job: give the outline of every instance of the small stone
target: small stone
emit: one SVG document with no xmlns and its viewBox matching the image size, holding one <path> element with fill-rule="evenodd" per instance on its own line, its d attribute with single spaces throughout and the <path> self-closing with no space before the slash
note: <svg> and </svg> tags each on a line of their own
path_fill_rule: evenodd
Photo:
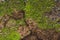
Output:
<svg viewBox="0 0 60 40">
<path fill-rule="evenodd" d="M 6 0 L 0 0 L 0 2 L 4 2 Z"/>
</svg>

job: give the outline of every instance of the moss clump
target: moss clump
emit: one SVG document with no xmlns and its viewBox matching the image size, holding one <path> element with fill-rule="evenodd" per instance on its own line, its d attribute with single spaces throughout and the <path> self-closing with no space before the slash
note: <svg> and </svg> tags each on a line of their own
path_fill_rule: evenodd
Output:
<svg viewBox="0 0 60 40">
<path fill-rule="evenodd" d="M 13 30 L 7 29 L 9 28 L 6 28 L 2 29 L 2 36 L 0 33 L 0 40 L 19 40 L 20 38 L 20 37 L 19 33 Z"/>
</svg>

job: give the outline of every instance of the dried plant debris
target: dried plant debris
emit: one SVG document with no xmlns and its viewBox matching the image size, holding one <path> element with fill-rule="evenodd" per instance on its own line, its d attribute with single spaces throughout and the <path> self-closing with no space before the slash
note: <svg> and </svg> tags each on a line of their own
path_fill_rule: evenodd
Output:
<svg viewBox="0 0 60 40">
<path fill-rule="evenodd" d="M 57 38 L 57 40 L 60 40 L 60 32 L 56 35 L 58 35 Z"/>
<path fill-rule="evenodd" d="M 10 16 L 6 14 L 7 15 L 5 15 L 1 18 L 1 22 L 2 22 L 5 27 L 7 25 L 5 24 L 9 21 L 10 17 Z"/>
<path fill-rule="evenodd" d="M 14 10 L 16 11 L 11 15 L 13 16 L 6 14 L 2 16 L 0 16 L 0 29 L 4 28 L 5 27 L 9 27 L 16 26 L 16 20 L 14 19 L 23 19 L 23 18 L 25 14 L 26 13 L 22 10 L 18 11 Z M 12 19 L 12 20 L 11 21 L 11 19 Z M 13 20 L 14 20 L 14 21 L 13 22 Z"/>
<path fill-rule="evenodd" d="M 4 25 L 1 21 L 0 23 L 0 31 L 3 27 L 4 29 Z"/>
<path fill-rule="evenodd" d="M 6 24 L 10 18 L 9 15 L 5 14 L 7 15 L 2 16 L 0 20 L 0 29 L 4 28 L 6 25 Z"/>
<path fill-rule="evenodd" d="M 57 0 L 56 2 L 56 6 L 59 7 L 60 7 L 59 3 L 60 5 L 60 0 Z"/>
<path fill-rule="evenodd" d="M 47 31 L 41 30 L 42 31 L 37 31 L 35 35 L 33 34 L 31 34 L 27 36 L 20 40 L 34 40 L 32 39 L 37 40 L 60 40 L 59 37 L 60 37 L 60 33 L 57 32 L 50 29 L 49 31 L 45 30 Z M 54 32 L 51 32 L 52 31 Z M 32 38 L 31 39 L 31 37 L 32 37 Z"/>
<path fill-rule="evenodd" d="M 20 26 L 18 30 L 19 34 L 20 32 L 21 39 L 22 39 L 30 34 L 30 32 L 29 28 L 21 25 Z"/>
<path fill-rule="evenodd" d="M 46 40 L 47 40 L 46 35 L 47 34 L 42 31 L 44 30 L 40 30 L 37 25 L 32 19 L 28 19 L 27 21 L 26 19 L 26 24 L 30 32 L 31 33 L 22 39 L 22 40 L 43 40 L 43 38 Z M 39 38 L 38 36 L 39 34 Z M 30 36 L 29 37 L 29 35 L 30 35 Z M 33 37 L 33 35 L 34 35 L 34 36 Z M 32 37 L 34 38 L 31 38 Z M 36 39 L 35 38 L 36 36 Z M 30 39 L 28 39 L 28 38 L 29 38 Z"/>
<path fill-rule="evenodd" d="M 48 40 L 46 39 L 48 39 L 47 36 L 46 32 L 42 30 L 38 29 L 36 31 L 36 35 L 38 39 Z"/>
<path fill-rule="evenodd" d="M 47 30 L 45 30 L 38 28 L 38 26 L 36 24 L 32 19 L 28 19 L 28 20 L 26 20 L 26 25 L 27 25 L 27 27 L 29 30 L 30 33 L 27 35 L 25 34 L 27 36 L 23 37 L 23 39 L 20 40 L 57 40 L 59 36 L 57 35 L 58 34 L 58 32 L 57 33 L 55 29 L 47 29 Z M 21 28 L 21 29 L 24 29 L 24 28 Z M 26 28 L 26 27 L 25 27 Z M 20 30 L 19 31 L 20 31 Z M 26 33 L 27 33 L 27 32 Z M 59 34 L 60 34 L 60 33 Z"/>
<path fill-rule="evenodd" d="M 56 30 L 54 29 L 50 29 L 44 30 L 39 28 L 37 24 L 33 19 L 29 18 L 30 19 L 25 19 L 24 21 L 26 24 L 26 26 L 25 26 L 18 24 L 20 25 L 17 30 L 20 34 L 21 38 L 21 40 L 60 40 L 59 36 L 60 38 L 60 32 L 56 32 Z M 0 34 L 2 30 L 1 29 L 5 27 L 5 26 L 9 28 L 17 26 L 16 25 L 16 20 L 19 20 L 24 18 L 25 14 L 25 12 L 21 10 L 22 11 L 16 11 L 16 9 L 14 13 L 12 13 L 12 16 L 8 15 L 7 14 L 1 17 L 0 18 Z M 59 13 L 60 11 L 56 8 L 57 9 L 53 8 L 51 12 L 50 10 L 50 12 L 46 14 L 46 16 L 54 20 L 59 19 L 59 20 L 56 21 L 59 22 L 60 22 L 60 21 L 59 17 L 60 19 Z M 57 15 L 58 15 L 58 16 L 57 17 Z"/>
<path fill-rule="evenodd" d="M 12 27 L 16 27 L 16 21 L 14 19 L 10 19 L 6 24 L 6 27 L 11 28 Z"/>
<path fill-rule="evenodd" d="M 43 39 L 43 40 L 58 40 L 59 36 L 60 36 L 60 33 L 59 32 L 56 32 L 56 30 L 55 29 L 41 30 L 39 29 L 40 31 L 35 32 L 37 33 L 37 37 Z M 38 30 L 38 29 L 37 29 Z"/>
<path fill-rule="evenodd" d="M 5 26 L 7 26 L 10 22 L 11 24 L 10 19 L 22 19 L 24 17 L 24 13 L 26 13 L 22 10 L 18 11 L 16 11 L 11 15 L 13 16 L 11 16 L 7 14 L 3 15 L 5 16 L 0 17 L 0 23 L 1 23 Z"/>
<path fill-rule="evenodd" d="M 27 19 L 29 20 L 26 20 L 26 27 L 25 27 L 21 25 L 20 26 L 18 30 L 18 31 L 20 34 L 22 38 L 24 38 L 29 35 L 32 34 L 36 34 L 34 33 L 35 31 L 35 30 L 37 27 L 36 23 L 31 19 Z"/>
<path fill-rule="evenodd" d="M 26 25 L 30 28 L 28 29 L 33 30 L 37 28 L 37 23 L 33 22 L 35 21 L 33 20 L 31 18 L 26 20 Z"/>
<path fill-rule="evenodd" d="M 38 38 L 34 35 L 30 35 L 26 37 L 21 40 L 38 40 Z"/>
<path fill-rule="evenodd" d="M 17 19 L 21 19 L 25 17 L 25 13 L 24 10 L 20 10 L 20 11 L 15 10 L 12 14 L 12 17 L 17 20 Z"/>
<path fill-rule="evenodd" d="M 55 20 L 60 19 L 60 1 L 58 1 L 54 7 L 53 7 L 51 11 L 46 13 L 46 16 L 52 20 L 53 21 L 57 21 Z"/>
</svg>

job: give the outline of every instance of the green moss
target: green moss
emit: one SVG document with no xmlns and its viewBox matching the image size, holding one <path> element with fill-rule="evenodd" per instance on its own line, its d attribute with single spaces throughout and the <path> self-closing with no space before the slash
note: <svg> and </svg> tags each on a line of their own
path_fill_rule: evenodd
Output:
<svg viewBox="0 0 60 40">
<path fill-rule="evenodd" d="M 11 14 L 15 8 L 16 9 L 19 10 L 24 9 L 24 4 L 23 0 L 10 0 L 8 1 L 7 1 L 0 3 L 0 12 L 1 10 L 0 15 L 8 14 Z"/>
<path fill-rule="evenodd" d="M 50 23 L 48 18 L 44 16 L 44 12 L 49 11 L 51 10 L 54 5 L 55 4 L 53 0 L 29 0 L 26 2 L 26 6 L 24 3 L 24 0 L 10 0 L 8 1 L 7 1 L 0 3 L 0 16 L 4 16 L 2 15 L 7 14 L 11 15 L 14 10 L 14 9 L 21 10 L 25 10 L 26 14 L 26 16 L 25 14 L 26 18 L 31 18 L 35 20 L 38 24 L 39 27 L 44 29 L 53 28 L 54 27 L 54 23 L 50 21 Z M 11 29 L 5 28 L 1 31 L 3 31 L 3 33 L 4 34 L 0 35 L 0 40 L 19 40 L 20 36 L 18 35 L 20 34 L 16 32 L 15 29 Z M 23 24 L 24 25 L 25 24 L 24 21 L 18 20 L 16 21 L 17 25 L 19 24 Z M 56 26 L 58 26 L 57 24 Z M 59 26 L 60 26 L 60 25 L 59 24 Z M 6 33 L 8 34 L 5 34 Z"/>
<path fill-rule="evenodd" d="M 2 36 L 0 33 L 0 40 L 19 40 L 20 38 L 20 37 L 19 33 L 13 30 L 7 29 L 9 28 L 4 28 L 2 31 Z"/>
<path fill-rule="evenodd" d="M 53 0 L 31 0 L 27 2 L 26 5 L 26 9 L 25 7 L 26 13 L 26 18 L 32 18 L 33 19 L 38 23 L 39 27 L 44 29 L 49 28 L 51 27 L 52 29 L 52 23 L 47 24 L 49 23 L 47 22 L 48 20 L 49 19 L 44 16 L 44 12 L 50 11 L 54 5 L 55 4 Z"/>
</svg>

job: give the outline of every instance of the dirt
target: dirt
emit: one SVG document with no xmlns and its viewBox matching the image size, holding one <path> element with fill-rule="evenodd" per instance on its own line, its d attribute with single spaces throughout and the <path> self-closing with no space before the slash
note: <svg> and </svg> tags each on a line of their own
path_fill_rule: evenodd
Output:
<svg viewBox="0 0 60 40">
<path fill-rule="evenodd" d="M 16 19 L 14 20 L 21 19 L 23 18 L 25 14 L 24 10 L 17 11 L 16 8 L 15 10 L 12 14 L 12 18 Z"/>
<path fill-rule="evenodd" d="M 11 28 L 12 27 L 16 27 L 16 21 L 13 19 L 9 19 L 9 20 L 6 24 L 5 26 Z"/>
<path fill-rule="evenodd" d="M 46 12 L 45 16 L 47 16 L 50 20 L 55 21 L 58 23 L 60 23 L 60 0 L 56 0 L 56 4 L 52 9 L 51 11 L 47 12 Z"/>
<path fill-rule="evenodd" d="M 37 24 L 33 19 L 29 18 L 25 19 L 24 21 L 26 25 L 27 26 L 20 25 L 18 28 L 17 32 L 19 32 L 21 37 L 21 40 L 60 40 L 60 32 L 56 32 L 56 29 L 50 29 L 44 30 L 46 29 L 40 29 Z M 12 16 L 11 16 L 7 14 L 0 18 L 0 31 L 1 33 L 1 29 L 5 27 L 9 27 L 16 26 L 16 22 L 15 21 L 18 20 L 24 19 L 25 15 L 25 12 L 22 10 L 19 11 L 15 10 L 12 14 Z M 59 22 L 60 24 L 60 8 L 59 10 L 60 6 L 59 7 L 60 2 L 58 1 L 56 2 L 59 2 L 55 4 L 57 5 L 53 8 L 52 9 L 50 12 L 46 12 L 46 15 L 44 16 L 46 16 L 52 20 L 53 21 L 55 21 L 56 19 L 58 24 Z M 13 19 L 13 21 L 10 20 Z M 14 23 L 11 22 L 13 22 L 14 20 Z M 58 19 L 58 20 L 57 20 L 57 19 Z"/>
<path fill-rule="evenodd" d="M 25 36 L 20 36 L 24 38 L 21 38 L 21 40 L 58 40 L 59 39 L 60 33 L 59 32 L 56 32 L 56 30 L 55 29 L 47 29 L 48 30 L 40 29 L 35 22 L 32 19 L 28 19 L 28 21 L 26 21 L 26 27 L 23 27 L 22 29 L 19 27 L 21 30 L 19 30 L 21 33 L 20 33 L 20 35 L 25 35 Z M 25 28 L 26 30 L 21 32 L 21 30 L 23 30 Z M 27 28 L 30 29 L 26 32 Z M 27 35 L 28 32 L 31 32 Z M 25 32 L 25 33 L 22 32 Z M 27 27 L 27 28 L 26 27 Z M 25 34 L 26 33 L 26 34 Z"/>
<path fill-rule="evenodd" d="M 38 40 L 36 36 L 34 35 L 30 35 L 28 36 L 21 40 Z"/>
<path fill-rule="evenodd" d="M 26 24 L 29 29 L 30 33 L 31 34 L 24 36 L 26 37 L 22 37 L 24 38 L 20 40 L 60 40 L 60 32 L 57 32 L 55 28 L 53 29 L 48 29 L 46 30 L 38 28 L 37 24 L 33 21 L 35 20 L 29 19 L 25 21 Z M 57 23 L 60 23 L 60 1 L 56 1 L 56 3 L 55 7 L 53 7 L 51 11 L 46 13 L 46 15 L 49 19 L 50 17 L 50 20 L 55 21 L 57 20 Z"/>
<path fill-rule="evenodd" d="M 12 15 L 4 14 L 6 15 L 0 16 L 0 33 L 2 29 L 6 27 L 11 28 L 12 27 L 16 27 L 16 20 L 18 19 L 19 20 L 23 19 L 24 12 L 25 11 L 21 10 L 16 12 L 14 11 L 12 14 Z M 15 14 L 13 14 L 13 13 L 14 13 Z"/>
<path fill-rule="evenodd" d="M 20 25 L 19 29 L 18 30 L 19 34 L 20 32 L 21 39 L 22 39 L 31 33 L 28 27 L 27 27 Z"/>
<path fill-rule="evenodd" d="M 60 33 L 55 31 L 55 29 L 44 30 L 40 30 L 38 27 L 35 32 L 31 32 L 30 30 L 31 33 L 30 34 L 26 36 L 22 39 L 20 40 L 60 40 Z"/>
</svg>

